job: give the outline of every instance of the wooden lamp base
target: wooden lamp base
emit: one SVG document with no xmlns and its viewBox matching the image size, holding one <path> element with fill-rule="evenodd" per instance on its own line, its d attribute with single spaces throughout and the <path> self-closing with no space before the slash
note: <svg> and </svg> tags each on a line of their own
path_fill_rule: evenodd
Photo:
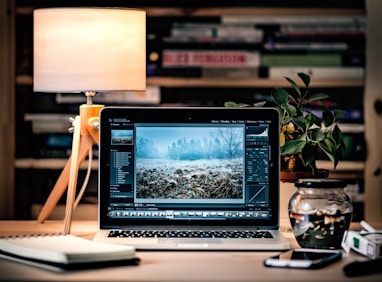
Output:
<svg viewBox="0 0 382 282">
<path fill-rule="evenodd" d="M 40 213 L 37 220 L 39 223 L 43 223 L 48 217 L 56 206 L 66 189 L 68 188 L 65 216 L 65 222 L 64 233 L 66 234 L 70 233 L 70 228 L 74 206 L 75 197 L 79 167 L 89 153 L 89 149 L 95 144 L 99 144 L 99 132 L 96 125 L 99 124 L 99 114 L 104 105 L 80 105 L 80 115 L 75 117 L 73 124 L 73 133 L 72 152 L 59 177 Z"/>
</svg>

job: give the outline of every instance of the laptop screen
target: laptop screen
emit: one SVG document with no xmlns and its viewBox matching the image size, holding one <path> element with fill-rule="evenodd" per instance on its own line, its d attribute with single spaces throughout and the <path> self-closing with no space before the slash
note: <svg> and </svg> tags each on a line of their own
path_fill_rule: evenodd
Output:
<svg viewBox="0 0 382 282">
<path fill-rule="evenodd" d="M 279 203 L 279 125 L 278 112 L 274 109 L 262 108 L 152 108 L 107 107 L 101 111 L 99 170 L 99 188 L 100 220 L 101 226 L 107 227 L 133 225 L 238 225 L 277 227 L 278 223 Z"/>
</svg>

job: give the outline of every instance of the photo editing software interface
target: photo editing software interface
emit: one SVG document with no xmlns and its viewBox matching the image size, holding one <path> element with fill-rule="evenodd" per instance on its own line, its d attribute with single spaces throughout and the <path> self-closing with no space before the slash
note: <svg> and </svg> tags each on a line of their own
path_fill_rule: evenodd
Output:
<svg viewBox="0 0 382 282">
<path fill-rule="evenodd" d="M 269 171 L 271 148 L 269 133 L 271 120 L 212 120 L 207 123 L 170 124 L 158 123 L 133 123 L 126 119 L 110 119 L 110 189 L 108 212 L 108 217 L 112 219 L 149 219 L 184 220 L 201 219 L 205 220 L 254 219 L 266 219 L 271 216 L 270 201 L 270 175 Z"/>
</svg>

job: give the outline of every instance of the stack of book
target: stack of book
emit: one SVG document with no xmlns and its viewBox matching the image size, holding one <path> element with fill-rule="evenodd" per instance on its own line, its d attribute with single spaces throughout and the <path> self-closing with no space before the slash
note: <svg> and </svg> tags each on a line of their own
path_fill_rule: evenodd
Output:
<svg viewBox="0 0 382 282">
<path fill-rule="evenodd" d="M 151 47 L 148 41 L 148 76 L 218 77 L 247 78 L 280 78 L 297 74 L 299 72 L 309 73 L 312 77 L 320 79 L 364 79 L 365 53 L 365 16 L 340 15 L 324 16 L 303 16 L 299 15 L 281 16 L 257 16 L 222 16 L 218 22 L 176 22 L 170 25 L 170 30 L 166 33 L 162 31 L 151 35 L 162 42 Z M 168 35 L 162 37 L 159 33 Z"/>
</svg>

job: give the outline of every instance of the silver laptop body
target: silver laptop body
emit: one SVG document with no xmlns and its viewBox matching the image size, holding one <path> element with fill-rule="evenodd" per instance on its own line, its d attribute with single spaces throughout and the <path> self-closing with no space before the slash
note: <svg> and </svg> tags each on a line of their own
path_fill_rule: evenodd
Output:
<svg viewBox="0 0 382 282">
<path fill-rule="evenodd" d="M 101 112 L 100 121 L 99 172 L 99 230 L 93 240 L 132 245 L 138 250 L 284 250 L 290 248 L 290 243 L 279 230 L 279 118 L 277 110 L 272 108 L 200 108 L 106 107 Z"/>
</svg>

